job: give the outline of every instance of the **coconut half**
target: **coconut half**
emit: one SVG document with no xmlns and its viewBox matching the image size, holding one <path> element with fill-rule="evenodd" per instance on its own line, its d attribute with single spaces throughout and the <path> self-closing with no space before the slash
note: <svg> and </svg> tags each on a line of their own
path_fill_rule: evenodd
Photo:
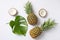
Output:
<svg viewBox="0 0 60 40">
<path fill-rule="evenodd" d="M 13 16 L 17 15 L 18 13 L 18 11 L 14 8 L 10 8 L 8 11 L 9 14 Z"/>
<path fill-rule="evenodd" d="M 47 13 L 47 11 L 46 10 L 42 8 L 42 9 L 39 10 L 39 15 L 42 17 L 46 17 Z"/>
</svg>

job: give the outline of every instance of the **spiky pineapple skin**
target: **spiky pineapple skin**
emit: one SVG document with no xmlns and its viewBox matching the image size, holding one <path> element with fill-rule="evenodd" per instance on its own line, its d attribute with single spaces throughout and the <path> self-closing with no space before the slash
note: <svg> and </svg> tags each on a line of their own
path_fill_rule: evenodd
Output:
<svg viewBox="0 0 60 40">
<path fill-rule="evenodd" d="M 37 24 L 38 18 L 37 20 L 37 16 L 32 13 L 30 13 L 27 17 L 28 23 L 32 25 L 33 25 Z"/>
<path fill-rule="evenodd" d="M 36 27 L 30 30 L 30 35 L 32 38 L 36 38 L 38 36 L 42 33 L 42 29 L 38 27 Z"/>
</svg>

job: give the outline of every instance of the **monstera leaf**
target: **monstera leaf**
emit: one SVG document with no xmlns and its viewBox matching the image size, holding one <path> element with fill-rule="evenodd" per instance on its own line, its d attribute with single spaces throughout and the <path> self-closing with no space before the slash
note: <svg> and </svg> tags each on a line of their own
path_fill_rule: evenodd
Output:
<svg viewBox="0 0 60 40">
<path fill-rule="evenodd" d="M 16 34 L 25 35 L 26 35 L 26 34 L 28 27 L 26 26 L 28 26 L 26 21 L 24 17 L 17 15 L 19 16 L 16 16 L 15 20 L 11 20 L 9 24 L 12 29 L 12 32 Z"/>
</svg>

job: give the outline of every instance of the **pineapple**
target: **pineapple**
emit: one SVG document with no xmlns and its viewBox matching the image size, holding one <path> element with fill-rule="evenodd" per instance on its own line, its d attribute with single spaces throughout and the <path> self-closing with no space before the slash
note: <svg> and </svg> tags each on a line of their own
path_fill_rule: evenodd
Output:
<svg viewBox="0 0 60 40">
<path fill-rule="evenodd" d="M 37 24 L 37 16 L 33 13 L 32 6 L 30 2 L 27 2 L 25 6 L 25 10 L 28 15 L 27 18 L 29 24 L 33 25 Z"/>
<path fill-rule="evenodd" d="M 38 36 L 42 33 L 42 29 L 40 27 L 36 27 L 30 30 L 30 34 L 32 38 L 36 38 Z"/>
<path fill-rule="evenodd" d="M 56 23 L 53 21 L 52 22 L 49 18 L 49 20 L 45 22 L 40 26 L 42 27 L 38 27 L 38 26 L 30 30 L 30 35 L 32 38 L 36 38 L 37 36 L 41 35 L 42 32 L 47 30 L 53 27 Z"/>
</svg>

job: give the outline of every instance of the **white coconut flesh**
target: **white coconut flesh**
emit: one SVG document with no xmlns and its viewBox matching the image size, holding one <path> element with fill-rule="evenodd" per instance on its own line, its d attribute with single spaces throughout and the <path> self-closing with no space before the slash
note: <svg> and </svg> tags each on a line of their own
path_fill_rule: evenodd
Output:
<svg viewBox="0 0 60 40">
<path fill-rule="evenodd" d="M 47 15 L 47 11 L 44 9 L 40 9 L 39 14 L 41 17 L 45 17 Z"/>
<path fill-rule="evenodd" d="M 17 14 L 17 10 L 14 8 L 10 8 L 12 9 L 8 9 L 10 10 L 8 11 L 10 15 L 14 16 L 15 15 Z"/>
</svg>

